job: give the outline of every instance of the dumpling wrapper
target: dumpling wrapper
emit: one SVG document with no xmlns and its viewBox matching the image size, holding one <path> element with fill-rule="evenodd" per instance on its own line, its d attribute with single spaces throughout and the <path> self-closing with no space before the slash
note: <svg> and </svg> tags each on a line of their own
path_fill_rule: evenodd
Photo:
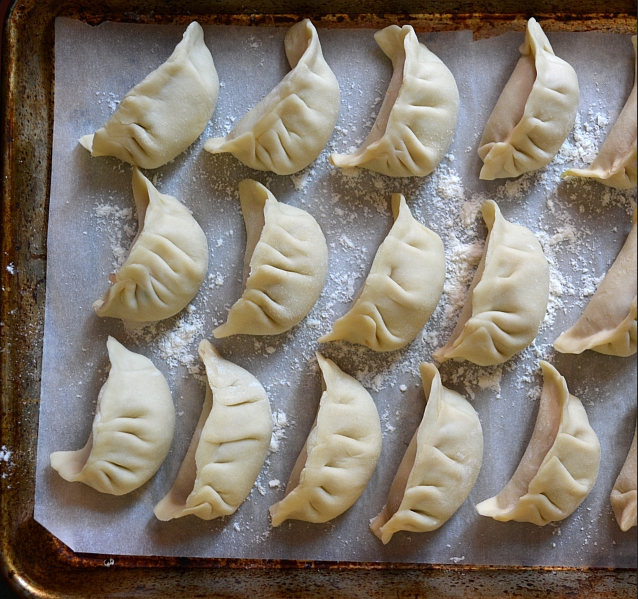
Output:
<svg viewBox="0 0 638 599">
<path fill-rule="evenodd" d="M 636 82 L 636 58 L 634 86 L 623 109 L 600 149 L 599 153 L 590 166 L 585 169 L 569 169 L 562 174 L 563 178 L 568 176 L 594 179 L 605 185 L 619 189 L 626 189 L 637 188 L 637 91 Z M 632 36 L 632 41 L 636 55 L 636 36 Z"/>
<path fill-rule="evenodd" d="M 350 155 L 332 154 L 329 160 L 338 167 L 362 167 L 391 176 L 400 177 L 428 175 L 437 167 L 451 144 L 457 124 L 459 108 L 459 93 L 454 77 L 444 63 L 423 44 L 419 42 L 412 26 L 392 25 L 374 34 L 375 39 L 383 51 L 393 63 L 393 75 L 383 103 L 371 132 L 356 153 Z"/>
<path fill-rule="evenodd" d="M 617 522 L 622 531 L 626 532 L 637 525 L 637 438 L 635 433 L 631 447 L 621 471 L 615 482 L 610 499 Z"/>
<path fill-rule="evenodd" d="M 604 354 L 622 357 L 629 357 L 637 352 L 637 244 L 636 213 L 634 209 L 633 226 L 619 254 L 581 316 L 573 326 L 558 337 L 554 343 L 555 349 L 562 353 L 579 354 L 588 349 Z"/>
<path fill-rule="evenodd" d="M 195 297 L 206 275 L 208 266 L 208 246 L 205 234 L 188 209 L 172 196 L 161 194 L 135 166 L 133 172 L 133 190 L 139 222 L 139 229 L 126 260 L 117 272 L 110 277 L 113 283 L 102 298 L 92 305 L 98 316 L 114 317 L 137 322 L 148 322 L 162 320 L 179 312 Z"/>
<path fill-rule="evenodd" d="M 571 65 L 556 56 L 544 32 L 535 19 L 531 18 L 528 22 L 524 43 L 520 47 L 521 56 L 510 78 L 502 92 L 486 124 L 478 152 L 484 164 L 480 172 L 480 179 L 491 180 L 499 178 L 516 177 L 524 173 L 536 170 L 546 165 L 554 158 L 573 127 L 579 104 L 579 88 L 577 76 Z"/>
<path fill-rule="evenodd" d="M 244 264 L 244 287 L 241 298 L 232 306 L 228 314 L 227 322 L 214 330 L 213 334 L 217 339 L 237 334 L 272 335 L 287 331 L 302 320 L 314 306 L 321 293 L 326 279 L 328 267 L 328 249 L 322 230 L 314 218 L 304 210 L 278 202 L 271 192 L 257 181 L 245 180 L 239 184 L 241 207 L 247 233 L 247 240 Z"/>
<path fill-rule="evenodd" d="M 589 423 L 586 412 L 580 400 L 569 393 L 565 380 L 554 367 L 545 361 L 540 361 L 544 377 L 544 383 L 537 420 L 531 440 L 517 469 L 510 481 L 498 495 L 475 506 L 479 514 L 504 522 L 510 521 L 529 522 L 540 526 L 569 517 L 590 493 L 597 479 L 601 457 L 601 448 L 598 438 Z"/>
<path fill-rule="evenodd" d="M 425 532 L 436 530 L 449 520 L 464 502 L 475 484 L 481 468 L 483 456 L 483 432 L 478 415 L 470 403 L 457 393 L 442 386 L 439 372 L 434 365 L 422 363 L 420 369 L 427 402 L 422 420 L 410 443 L 392 484 L 387 502 L 380 514 L 371 522 L 370 528 L 386 545 L 397 531 Z"/>
<path fill-rule="evenodd" d="M 188 26 L 181 41 L 175 48 L 169 59 L 128 92 L 106 124 L 93 135 L 85 135 L 79 141 L 94 156 L 114 156 L 126 162 L 147 169 L 158 168 L 173 159 L 189 147 L 204 130 L 213 114 L 219 94 L 219 80 L 211 54 L 204 42 L 203 30 L 196 21 Z"/>
<path fill-rule="evenodd" d="M 334 363 L 317 353 L 317 359 L 322 372 L 324 389 L 314 425 L 292 471 L 284 499 L 270 507 L 273 527 L 279 526 L 286 520 L 293 519 L 316 523 L 324 523 L 340 515 L 353 505 L 364 491 L 376 467 L 381 450 L 382 438 L 379 416 L 374 402 L 369 394 L 357 380 L 341 371 Z"/>
<path fill-rule="evenodd" d="M 156 506 L 153 511 L 159 520 L 165 521 L 191 514 L 203 519 L 208 520 L 234 513 L 246 498 L 254 484 L 267 456 L 273 427 L 270 405 L 264 388 L 254 376 L 239 366 L 220 357 L 215 349 L 206 339 L 199 344 L 199 353 L 205 365 L 207 377 L 206 394 L 201 414 L 190 445 L 175 482 L 168 494 Z"/>
<path fill-rule="evenodd" d="M 538 240 L 529 229 L 505 220 L 495 202 L 488 200 L 482 206 L 483 216 L 489 231 L 482 258 L 469 291 L 463 311 L 448 343 L 434 353 L 434 358 L 440 362 L 455 358 L 463 358 L 481 366 L 496 365 L 506 361 L 525 348 L 535 339 L 545 315 L 549 298 L 549 265 Z"/>
<path fill-rule="evenodd" d="M 256 170 L 271 171 L 280 175 L 288 175 L 299 171 L 311 164 L 319 155 L 327 143 L 337 122 L 340 108 L 340 94 L 337 79 L 324 59 L 316 28 L 306 19 L 290 27 L 284 41 L 286 55 L 292 69 L 273 90 L 245 115 L 224 138 L 210 138 L 205 144 L 204 149 L 212 154 L 229 152 L 244 164 Z"/>
<path fill-rule="evenodd" d="M 166 458 L 173 440 L 175 424 L 175 413 L 170 390 L 166 379 L 148 358 L 130 351 L 109 335 L 107 345 L 111 366 L 108 378 L 100 390 L 91 434 L 84 448 L 76 451 L 60 451 L 52 453 L 50 457 L 51 466 L 67 481 L 84 483 L 100 492 L 115 495 L 123 495 L 140 487 L 154 475 Z"/>
<path fill-rule="evenodd" d="M 376 253 L 371 269 L 351 309 L 334 323 L 332 331 L 319 339 L 319 342 L 343 340 L 367 346 L 376 351 L 391 351 L 403 347 L 413 340 L 434 312 L 442 294 L 445 277 L 445 257 L 443 243 L 438 235 L 418 222 L 411 214 L 403 195 L 392 194 L 392 207 L 395 223 Z"/>
</svg>

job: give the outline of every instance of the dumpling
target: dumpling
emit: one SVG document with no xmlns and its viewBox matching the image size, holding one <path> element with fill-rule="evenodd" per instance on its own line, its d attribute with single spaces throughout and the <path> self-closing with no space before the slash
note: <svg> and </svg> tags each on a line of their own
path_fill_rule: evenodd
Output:
<svg viewBox="0 0 638 599">
<path fill-rule="evenodd" d="M 421 424 L 415 433 L 393 481 L 387 502 L 380 514 L 371 523 L 370 528 L 386 545 L 397 531 L 426 532 L 438 529 L 456 512 L 466 499 L 473 487 L 480 472 L 483 455 L 483 434 L 478 415 L 472 406 L 457 393 L 442 386 L 439 373 L 434 365 L 423 363 L 420 368 L 427 403 Z"/>
<path fill-rule="evenodd" d="M 234 513 L 248 495 L 264 463 L 270 443 L 273 426 L 269 400 L 263 387 L 254 376 L 239 366 L 220 357 L 215 349 L 206 339 L 199 344 L 199 353 L 205 365 L 208 382 L 202 412 L 190 445 L 173 486 L 169 492 L 154 508 L 154 512 L 159 520 L 165 521 L 191 514 L 207 520 Z"/>
<path fill-rule="evenodd" d="M 208 247 L 205 234 L 187 208 L 174 198 L 160 193 L 138 169 L 133 168 L 133 190 L 139 222 L 139 230 L 125 262 L 115 274 L 110 276 L 112 284 L 101 299 L 94 302 L 93 307 L 98 316 L 105 316 L 140 322 L 158 321 L 172 316 L 184 308 L 197 293 L 206 275 L 208 266 Z"/>
<path fill-rule="evenodd" d="M 304 210 L 278 202 L 270 191 L 256 181 L 244 180 L 239 185 L 240 200 L 247 233 L 247 240 L 244 264 L 244 287 L 242 296 L 230 309 L 226 323 L 215 329 L 213 333 L 216 339 L 236 334 L 273 335 L 287 331 L 302 320 L 314 306 L 323 288 L 327 274 L 328 262 L 328 250 L 324 235 L 316 220 Z"/>
<path fill-rule="evenodd" d="M 637 344 L 637 246 L 636 211 L 634 211 L 632 228 L 622 249 L 580 318 L 571 328 L 559 336 L 554 343 L 555 349 L 562 353 L 579 354 L 588 349 L 604 354 L 626 357 L 636 354 Z"/>
<path fill-rule="evenodd" d="M 536 423 L 531 440 L 519 465 L 512 478 L 500 493 L 476 506 L 478 513 L 502 521 L 530 522 L 542 527 L 550 522 L 563 520 L 572 514 L 589 494 L 597 479 L 601 457 L 601 447 L 596 434 L 590 426 L 586 412 L 580 400 L 569 393 L 565 380 L 551 364 L 541 361 L 544 378 L 544 384 Z"/>
<path fill-rule="evenodd" d="M 626 532 L 631 528 L 637 526 L 637 440 L 635 433 L 631 447 L 621 471 L 615 483 L 610 498 L 611 502 L 617 522 L 622 531 Z"/>
<path fill-rule="evenodd" d="M 635 65 L 635 77 L 633 89 L 623 109 L 600 149 L 599 154 L 587 169 L 569 169 L 562 174 L 563 177 L 569 176 L 591 178 L 596 180 L 608 186 L 620 189 L 629 189 L 637 187 L 637 99 L 636 76 L 636 62 Z M 636 36 L 632 36 L 632 40 L 636 54 Z"/>
<path fill-rule="evenodd" d="M 176 47 L 169 59 L 128 92 L 106 124 L 93 135 L 84 136 L 79 141 L 94 156 L 114 156 L 126 162 L 148 169 L 158 168 L 171 160 L 188 148 L 204 130 L 213 114 L 219 94 L 219 80 L 211 54 L 204 42 L 203 30 L 196 21 L 188 26 L 181 41 Z"/>
<path fill-rule="evenodd" d="M 426 176 L 437 167 L 450 145 L 456 128 L 459 109 L 459 93 L 454 77 L 444 63 L 423 44 L 419 42 L 412 26 L 391 25 L 375 34 L 375 39 L 385 54 L 392 60 L 394 72 L 383 103 L 371 132 L 357 152 L 351 155 L 331 154 L 331 162 L 338 167 L 362 167 L 394 177 Z"/>
<path fill-rule="evenodd" d="M 337 122 L 340 106 L 340 94 L 337 78 L 324 60 L 316 28 L 306 19 L 291 27 L 284 40 L 286 55 L 292 69 L 275 88 L 243 117 L 226 137 L 209 139 L 203 148 L 212 154 L 229 152 L 246 165 L 256 170 L 271 171 L 280 175 L 289 175 L 301 170 L 313 162 L 325 147 Z"/>
<path fill-rule="evenodd" d="M 401 348 L 414 339 L 433 313 L 442 294 L 445 275 L 445 257 L 443 244 L 439 236 L 415 220 L 411 214 L 403 195 L 393 193 L 392 206 L 395 223 L 376 253 L 370 272 L 351 309 L 334 323 L 332 332 L 320 338 L 320 342 L 344 340 L 365 345 L 376 351 L 391 351 Z"/>
<path fill-rule="evenodd" d="M 434 358 L 440 362 L 455 358 L 463 358 L 481 366 L 496 365 L 506 361 L 529 345 L 535 339 L 545 315 L 549 297 L 549 265 L 538 240 L 528 228 L 505 221 L 495 201 L 487 200 L 482 205 L 483 216 L 489 231 L 482 258 L 468 293 L 468 297 L 458 322 L 447 344 L 435 352 Z"/>
<path fill-rule="evenodd" d="M 165 460 L 173 440 L 175 424 L 175 413 L 170 390 L 166 379 L 148 358 L 128 350 L 109 335 L 107 346 L 111 367 L 107 380 L 100 390 L 91 434 L 84 448 L 76 451 L 61 451 L 50 454 L 50 465 L 67 481 L 84 483 L 103 493 L 122 495 L 139 488 L 153 476 Z"/>
<path fill-rule="evenodd" d="M 381 450 L 382 438 L 379 416 L 374 402 L 369 394 L 357 380 L 344 373 L 330 360 L 317 353 L 317 359 L 322 372 L 324 389 L 314 425 L 292 471 L 284 499 L 270 507 L 272 525 L 276 527 L 286 520 L 292 519 L 318 523 L 324 523 L 340 515 L 353 505 L 364 491 L 376 467 Z"/>
<path fill-rule="evenodd" d="M 554 158 L 574 125 L 579 103 L 579 86 L 575 71 L 569 64 L 555 55 L 546 36 L 535 19 L 531 18 L 528 22 L 525 41 L 520 48 L 521 56 L 510 78 L 502 92 L 486 124 L 478 152 L 484 163 L 480 173 L 480 179 L 492 180 L 498 178 L 517 177 L 524 173 L 536 170 L 546 165 Z"/>
</svg>

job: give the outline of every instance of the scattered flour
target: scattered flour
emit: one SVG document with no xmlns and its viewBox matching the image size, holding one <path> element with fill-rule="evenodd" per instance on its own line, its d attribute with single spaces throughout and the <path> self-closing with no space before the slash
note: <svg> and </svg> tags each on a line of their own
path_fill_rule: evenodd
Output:
<svg viewBox="0 0 638 599">
<path fill-rule="evenodd" d="M 9 463 L 13 454 L 13 451 L 9 450 L 4 444 L 0 450 L 0 461 L 7 463 Z"/>
<path fill-rule="evenodd" d="M 108 238 L 113 255 L 113 267 L 116 271 L 124 262 L 128 254 L 131 242 L 136 233 L 136 223 L 133 222 L 134 212 L 133 208 L 120 208 L 113 204 L 99 203 L 95 209 L 95 216 L 97 217 L 98 229 L 107 231 Z"/>
<path fill-rule="evenodd" d="M 273 417 L 273 430 L 269 449 L 271 453 L 276 453 L 280 447 L 280 442 L 286 438 L 286 429 L 293 423 L 289 421 L 285 412 L 281 410 L 275 410 L 272 415 Z"/>
</svg>

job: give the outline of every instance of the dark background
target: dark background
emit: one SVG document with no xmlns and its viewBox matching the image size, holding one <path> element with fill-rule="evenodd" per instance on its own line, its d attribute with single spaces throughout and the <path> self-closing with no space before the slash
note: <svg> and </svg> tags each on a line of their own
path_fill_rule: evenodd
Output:
<svg viewBox="0 0 638 599">
<path fill-rule="evenodd" d="M 0 599 L 18 599 L 18 597 L 10 588 L 5 580 L 0 575 Z M 10 0 L 0 0 L 0 51 L 2 46 L 2 35 L 5 13 L 10 3 Z"/>
</svg>

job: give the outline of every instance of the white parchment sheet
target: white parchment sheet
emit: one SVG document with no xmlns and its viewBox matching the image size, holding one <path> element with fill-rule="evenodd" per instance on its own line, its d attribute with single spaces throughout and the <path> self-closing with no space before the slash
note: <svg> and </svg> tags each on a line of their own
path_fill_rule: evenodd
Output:
<svg viewBox="0 0 638 599">
<path fill-rule="evenodd" d="M 636 192 L 619 192 L 595 183 L 560 181 L 561 171 L 590 162 L 630 93 L 634 75 L 634 56 L 630 36 L 577 33 L 549 34 L 555 52 L 576 67 L 581 89 L 579 119 L 557 158 L 545 169 L 517 180 L 480 182 L 477 147 L 485 123 L 518 58 L 522 32 L 473 43 L 471 32 L 419 34 L 419 38 L 451 68 L 461 93 L 460 118 L 452 146 L 439 168 L 429 178 L 393 179 L 364 170 L 342 171 L 329 164 L 328 153 L 358 147 L 371 127 L 391 76 L 391 64 L 375 43 L 372 30 L 319 30 L 323 52 L 341 84 L 342 104 L 338 125 L 324 153 L 305 171 L 288 177 L 250 170 L 229 155 L 212 156 L 202 150 L 205 139 L 222 135 L 289 71 L 282 44 L 287 28 L 204 27 L 221 82 L 219 101 L 210 125 L 189 149 L 166 166 L 146 173 L 162 193 L 172 194 L 188 206 L 207 234 L 210 250 L 209 276 L 191 306 L 176 317 L 135 332 L 116 319 L 98 319 L 90 306 L 107 288 L 109 275 L 123 259 L 136 230 L 130 166 L 112 158 L 92 158 L 76 139 L 102 126 L 126 92 L 170 55 L 185 27 L 107 23 L 94 28 L 71 19 L 56 20 L 54 141 L 49 225 L 47 292 L 35 518 L 76 552 L 149 555 L 485 564 L 636 567 L 636 530 L 622 534 L 613 518 L 608 496 L 630 446 L 636 415 L 636 361 L 589 353 L 579 356 L 554 354 L 550 343 L 578 317 L 621 247 L 630 228 Z M 269 457 L 250 496 L 232 517 L 208 522 L 190 516 L 163 524 L 151 511 L 172 485 L 196 423 L 204 396 L 197 346 L 221 322 L 240 293 L 245 236 L 236 185 L 247 176 L 264 183 L 280 200 L 310 211 L 324 230 L 330 250 L 330 273 L 323 293 L 312 313 L 290 332 L 273 338 L 237 337 L 213 342 L 222 355 L 251 371 L 267 389 L 275 417 L 275 433 Z M 399 533 L 385 548 L 367 526 L 380 511 L 399 463 L 423 412 L 424 400 L 417 367 L 449 338 L 486 237 L 478 207 L 486 198 L 496 199 L 506 218 L 530 227 L 540 238 L 552 265 L 552 294 L 547 318 L 534 345 L 502 367 L 480 368 L 463 361 L 442 366 L 443 383 L 471 399 L 480 416 L 485 436 L 485 460 L 477 485 L 456 515 L 438 531 L 423 534 Z M 108 334 L 151 358 L 170 382 L 177 415 L 176 437 L 167 459 L 152 481 L 122 498 L 104 495 L 82 484 L 65 482 L 48 464 L 52 451 L 82 448 L 89 434 L 99 389 L 106 378 Z M 384 435 L 383 453 L 377 469 L 361 499 L 343 515 L 323 526 L 294 521 L 272 529 L 267 508 L 282 498 L 288 477 L 314 418 L 322 388 L 313 352 L 319 349 L 363 383 L 377 403 Z M 316 341 L 349 306 L 391 224 L 390 193 L 403 192 L 416 218 L 440 234 L 447 249 L 447 281 L 444 297 L 421 335 L 404 350 L 383 355 L 344 343 L 319 346 Z M 566 378 L 571 392 L 581 398 L 602 444 L 602 464 L 596 487 L 577 512 L 564 522 L 540 528 L 530 524 L 500 523 L 478 515 L 473 506 L 500 491 L 516 468 L 532 433 L 542 384 L 538 360 L 548 358 Z"/>
</svg>

